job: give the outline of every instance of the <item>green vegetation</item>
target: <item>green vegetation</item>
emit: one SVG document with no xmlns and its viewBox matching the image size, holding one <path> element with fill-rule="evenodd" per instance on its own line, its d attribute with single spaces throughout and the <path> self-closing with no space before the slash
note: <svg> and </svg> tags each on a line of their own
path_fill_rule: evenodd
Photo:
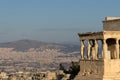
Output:
<svg viewBox="0 0 120 80">
<path fill-rule="evenodd" d="M 64 73 L 72 75 L 70 77 L 70 79 L 74 79 L 76 75 L 77 75 L 80 70 L 80 66 L 79 62 L 73 62 L 72 60 L 71 65 L 67 71 L 61 63 L 59 66 L 59 70 L 63 70 L 64 72 Z"/>
</svg>

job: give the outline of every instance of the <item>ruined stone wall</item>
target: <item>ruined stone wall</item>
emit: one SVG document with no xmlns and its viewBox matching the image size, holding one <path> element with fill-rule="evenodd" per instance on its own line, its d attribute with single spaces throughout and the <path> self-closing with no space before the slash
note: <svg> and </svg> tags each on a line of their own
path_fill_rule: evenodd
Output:
<svg viewBox="0 0 120 80">
<path fill-rule="evenodd" d="M 80 71 L 74 80 L 103 80 L 104 66 L 104 61 L 102 60 L 84 60 L 80 61 Z"/>
<path fill-rule="evenodd" d="M 114 21 L 104 21 L 103 24 L 103 30 L 108 31 L 120 31 L 120 20 L 116 20 Z"/>
</svg>

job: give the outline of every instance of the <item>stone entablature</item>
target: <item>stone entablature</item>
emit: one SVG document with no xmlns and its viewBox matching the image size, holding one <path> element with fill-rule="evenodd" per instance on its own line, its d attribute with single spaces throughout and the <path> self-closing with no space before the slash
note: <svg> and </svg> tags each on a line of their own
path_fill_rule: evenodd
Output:
<svg viewBox="0 0 120 80">
<path fill-rule="evenodd" d="M 105 17 L 105 21 L 117 20 L 120 19 L 120 17 Z"/>
<path fill-rule="evenodd" d="M 103 30 L 108 31 L 120 31 L 120 17 L 116 18 L 112 17 L 114 18 L 110 17 L 111 18 L 107 17 L 103 22 Z"/>
<path fill-rule="evenodd" d="M 103 39 L 103 32 L 101 31 L 99 32 L 90 32 L 82 33 L 78 33 L 78 34 L 80 38 L 80 40 L 83 40 L 90 39 L 88 40 L 93 39 Z"/>
</svg>

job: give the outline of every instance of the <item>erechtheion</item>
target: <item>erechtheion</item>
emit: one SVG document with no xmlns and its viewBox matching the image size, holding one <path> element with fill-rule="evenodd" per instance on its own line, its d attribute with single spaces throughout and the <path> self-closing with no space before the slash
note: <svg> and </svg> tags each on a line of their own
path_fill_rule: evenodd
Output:
<svg viewBox="0 0 120 80">
<path fill-rule="evenodd" d="M 78 34 L 80 38 L 80 53 L 81 57 L 80 62 L 80 71 L 76 77 L 75 80 L 120 80 L 120 17 L 106 17 L 104 21 L 103 22 L 103 31 L 97 32 L 92 32 L 78 33 Z"/>
</svg>

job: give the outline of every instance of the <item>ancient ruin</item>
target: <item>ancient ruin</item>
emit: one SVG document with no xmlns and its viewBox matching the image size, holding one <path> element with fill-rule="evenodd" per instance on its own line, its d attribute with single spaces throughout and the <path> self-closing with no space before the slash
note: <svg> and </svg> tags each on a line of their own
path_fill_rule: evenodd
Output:
<svg viewBox="0 0 120 80">
<path fill-rule="evenodd" d="M 78 34 L 80 38 L 80 52 L 81 56 L 80 63 L 80 71 L 76 77 L 75 80 L 120 80 L 120 17 L 106 17 L 104 21 L 103 22 L 103 31 L 98 32 L 94 32 L 78 33 Z"/>
</svg>

